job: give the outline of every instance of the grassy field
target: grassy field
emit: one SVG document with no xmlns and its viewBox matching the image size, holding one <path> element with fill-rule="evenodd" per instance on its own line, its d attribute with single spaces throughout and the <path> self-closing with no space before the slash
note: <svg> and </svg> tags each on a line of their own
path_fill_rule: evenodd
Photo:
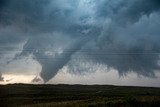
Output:
<svg viewBox="0 0 160 107">
<path fill-rule="evenodd" d="M 137 107 L 160 107 L 160 88 L 138 87 L 124 87 L 120 86 L 98 85 L 90 85 L 92 86 L 86 85 L 36 85 L 18 84 L 15 84 L 11 85 L 1 85 L 0 88 L 0 107 Z"/>
</svg>

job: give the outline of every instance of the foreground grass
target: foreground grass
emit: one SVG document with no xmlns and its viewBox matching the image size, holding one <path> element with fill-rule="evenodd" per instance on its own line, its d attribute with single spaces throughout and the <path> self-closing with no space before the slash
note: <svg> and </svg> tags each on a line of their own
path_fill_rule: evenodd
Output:
<svg viewBox="0 0 160 107">
<path fill-rule="evenodd" d="M 19 84 L 15 84 L 13 85 L 8 85 L 0 86 L 0 107 L 95 107 L 126 107 L 135 107 L 133 106 L 142 107 L 156 107 L 160 106 L 160 88 L 156 88 L 134 87 L 121 87 L 117 86 L 97 85 L 90 86 L 80 85 L 31 85 Z"/>
</svg>

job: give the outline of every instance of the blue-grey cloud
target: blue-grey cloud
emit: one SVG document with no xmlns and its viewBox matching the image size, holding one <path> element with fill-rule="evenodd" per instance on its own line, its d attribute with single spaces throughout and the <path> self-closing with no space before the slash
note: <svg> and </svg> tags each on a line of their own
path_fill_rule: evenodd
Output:
<svg viewBox="0 0 160 107">
<path fill-rule="evenodd" d="M 3 79 L 1 72 L 0 75 L 0 82 L 5 80 L 4 79 L 4 77 Z"/>
<path fill-rule="evenodd" d="M 123 75 L 129 72 L 133 71 L 140 75 L 155 77 L 155 70 L 159 70 L 160 68 L 158 61 L 159 61 L 159 53 L 160 43 L 158 42 L 160 33 L 158 29 L 160 26 L 160 20 L 159 22 L 160 14 L 159 10 L 160 8 L 160 4 L 159 0 L 115 0 L 46 0 L 0 0 L 0 24 L 1 32 L 0 36 L 1 54 L 6 54 L 1 52 L 3 51 L 10 50 L 8 51 L 16 50 L 12 47 L 24 42 L 25 44 L 21 53 L 16 54 L 12 61 L 20 57 L 27 56 L 32 54 L 36 60 L 40 63 L 42 67 L 41 76 L 44 80 L 46 82 L 56 75 L 59 70 L 69 63 L 70 68 L 74 67 L 73 59 L 81 54 L 82 58 L 96 63 L 103 64 L 109 67 L 118 70 L 120 75 Z M 77 72 L 81 72 L 84 70 L 78 70 Z"/>
<path fill-rule="evenodd" d="M 43 81 L 37 76 L 30 82 L 35 83 Z"/>
</svg>

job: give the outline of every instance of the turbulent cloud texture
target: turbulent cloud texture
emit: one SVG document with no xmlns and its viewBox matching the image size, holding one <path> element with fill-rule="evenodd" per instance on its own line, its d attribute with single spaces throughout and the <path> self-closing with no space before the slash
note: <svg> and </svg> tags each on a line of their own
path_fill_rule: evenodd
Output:
<svg viewBox="0 0 160 107">
<path fill-rule="evenodd" d="M 20 58 L 27 57 L 32 55 L 34 60 L 38 61 L 42 67 L 41 76 L 46 83 L 57 74 L 57 72 L 65 66 L 68 66 L 71 73 L 79 73 L 93 71 L 97 69 L 90 65 L 84 67 L 87 63 L 101 65 L 101 64 L 105 65 L 110 69 L 116 69 L 120 75 L 124 75 L 130 72 L 135 72 L 139 75 L 150 77 L 156 77 L 155 72 L 160 70 L 159 56 L 160 42 L 159 44 L 160 36 L 160 0 L 87 0 L 0 0 L 0 49 L 1 59 L 0 63 L 2 74 L 3 66 Z M 19 45 L 23 45 L 21 50 Z"/>
</svg>

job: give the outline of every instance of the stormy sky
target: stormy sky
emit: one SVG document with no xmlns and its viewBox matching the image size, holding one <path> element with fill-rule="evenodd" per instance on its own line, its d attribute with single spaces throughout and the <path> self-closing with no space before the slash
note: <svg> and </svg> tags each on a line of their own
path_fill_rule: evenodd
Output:
<svg viewBox="0 0 160 107">
<path fill-rule="evenodd" d="M 159 58 L 160 54 L 160 0 L 0 0 L 0 80 L 5 82 L 9 79 L 13 80 L 19 77 L 10 78 L 9 75 L 24 75 L 29 78 L 32 75 L 30 82 L 38 81 L 42 80 L 45 84 L 55 79 L 62 72 L 66 72 L 59 77 L 63 78 L 65 75 L 73 75 L 77 78 L 88 75 L 89 76 L 84 78 L 92 78 L 93 73 L 97 81 L 101 79 L 100 75 L 105 73 L 107 80 L 103 80 L 102 84 L 111 84 L 114 82 L 107 82 L 113 78 L 106 75 L 110 72 L 113 75 L 118 74 L 118 76 L 114 78 L 126 78 L 130 75 L 133 74 L 128 80 L 136 75 L 138 78 L 148 78 L 147 81 L 152 81 L 149 79 L 154 79 L 155 84 L 159 82 L 160 75 L 158 75 L 160 71 L 160 62 Z M 68 83 L 77 83 L 76 79 L 67 79 Z M 98 83 L 92 79 L 86 79 L 87 83 Z M 160 83 L 155 85 L 160 86 Z M 146 82 L 142 79 L 142 81 Z"/>
</svg>

